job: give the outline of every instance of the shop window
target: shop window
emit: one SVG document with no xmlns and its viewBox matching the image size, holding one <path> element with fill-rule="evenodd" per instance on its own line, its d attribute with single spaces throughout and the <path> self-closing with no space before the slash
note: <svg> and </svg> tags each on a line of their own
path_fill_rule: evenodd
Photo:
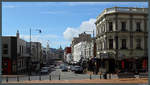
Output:
<svg viewBox="0 0 150 85">
<path fill-rule="evenodd" d="M 8 49 L 8 44 L 3 44 L 3 48 Z"/>
<path fill-rule="evenodd" d="M 8 54 L 8 50 L 6 49 L 7 50 L 3 50 L 3 54 Z"/>
</svg>

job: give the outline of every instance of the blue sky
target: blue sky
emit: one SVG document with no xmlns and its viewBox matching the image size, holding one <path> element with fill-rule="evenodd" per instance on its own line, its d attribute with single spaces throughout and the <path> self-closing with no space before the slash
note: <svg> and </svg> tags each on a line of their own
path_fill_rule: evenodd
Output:
<svg viewBox="0 0 150 85">
<path fill-rule="evenodd" d="M 95 27 L 94 23 L 96 19 L 97 16 L 106 8 L 115 7 L 113 6 L 124 7 L 148 7 L 148 3 L 146 2 L 98 2 L 50 2 L 3 2 L 2 5 L 2 32 L 4 36 L 9 35 L 15 35 L 17 30 L 19 30 L 22 39 L 29 41 L 29 30 L 31 27 L 32 31 L 32 41 L 40 41 L 44 47 L 46 44 L 48 42 L 52 48 L 59 48 L 61 44 L 63 48 L 66 46 L 70 46 L 71 41 L 72 37 L 76 36 L 80 33 L 85 31 L 86 30 L 90 31 L 94 29 L 95 29 Z M 38 33 L 36 29 L 41 29 L 42 33 L 40 34 Z"/>
</svg>

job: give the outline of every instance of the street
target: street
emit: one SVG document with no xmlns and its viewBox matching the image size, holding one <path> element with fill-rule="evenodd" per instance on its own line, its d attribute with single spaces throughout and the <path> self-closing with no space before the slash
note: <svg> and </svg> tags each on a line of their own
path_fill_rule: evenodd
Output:
<svg viewBox="0 0 150 85">
<path fill-rule="evenodd" d="M 30 76 L 30 77 L 26 75 L 20 76 L 18 77 L 18 81 L 22 81 L 37 80 L 77 80 L 88 79 L 92 78 L 90 79 L 99 79 L 100 77 L 100 75 L 91 75 L 91 78 L 89 74 L 77 74 L 73 72 L 69 71 L 65 72 L 62 72 L 61 69 L 57 66 L 54 71 L 53 71 L 50 73 L 45 75 L 41 75 L 41 77 L 39 76 Z M 10 77 L 8 78 L 8 82 L 17 81 L 17 76 L 13 76 L 15 77 Z M 2 82 L 6 82 L 7 80 L 6 76 L 5 78 L 4 76 L 2 79 Z M 117 78 L 117 76 L 115 75 L 113 75 L 112 78 Z M 102 80 L 103 78 L 103 76 L 101 75 Z M 51 79 L 50 77 L 51 74 Z"/>
</svg>

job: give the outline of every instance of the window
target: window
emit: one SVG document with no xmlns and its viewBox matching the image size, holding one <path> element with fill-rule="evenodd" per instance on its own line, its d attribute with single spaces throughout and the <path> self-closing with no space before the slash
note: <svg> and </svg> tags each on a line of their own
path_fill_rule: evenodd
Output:
<svg viewBox="0 0 150 85">
<path fill-rule="evenodd" d="M 8 48 L 8 44 L 3 44 L 3 48 Z"/>
<path fill-rule="evenodd" d="M 116 43 L 116 49 L 118 49 L 118 36 L 115 37 Z"/>
<path fill-rule="evenodd" d="M 20 55 L 21 53 L 21 45 L 19 49 L 20 49 Z"/>
<path fill-rule="evenodd" d="M 2 68 L 8 68 L 8 62 L 4 62 L 2 66 L 4 67 Z"/>
<path fill-rule="evenodd" d="M 113 31 L 113 23 L 111 22 L 109 22 L 109 31 Z"/>
<path fill-rule="evenodd" d="M 139 22 L 136 23 L 136 29 L 137 27 L 136 31 L 139 32 L 141 31 L 141 23 Z"/>
<path fill-rule="evenodd" d="M 3 50 L 3 54 L 8 54 L 8 50 Z"/>
<path fill-rule="evenodd" d="M 102 42 L 100 45 L 100 49 L 102 50 Z"/>
<path fill-rule="evenodd" d="M 102 48 L 104 51 L 104 41 L 102 45 L 103 48 Z"/>
<path fill-rule="evenodd" d="M 121 31 L 126 31 L 126 22 L 121 22 L 121 27 L 122 25 L 121 29 L 122 27 Z"/>
<path fill-rule="evenodd" d="M 104 50 L 106 50 L 107 44 L 106 45 L 106 40 L 103 42 L 105 42 L 104 45 Z"/>
<path fill-rule="evenodd" d="M 141 49 L 141 39 L 137 39 L 136 42 L 136 49 Z"/>
<path fill-rule="evenodd" d="M 122 39 L 122 49 L 126 49 L 126 39 Z"/>
<path fill-rule="evenodd" d="M 101 29 L 101 33 L 104 33 L 105 30 L 103 26 Z"/>
<path fill-rule="evenodd" d="M 109 49 L 113 49 L 113 39 L 109 39 Z"/>
</svg>

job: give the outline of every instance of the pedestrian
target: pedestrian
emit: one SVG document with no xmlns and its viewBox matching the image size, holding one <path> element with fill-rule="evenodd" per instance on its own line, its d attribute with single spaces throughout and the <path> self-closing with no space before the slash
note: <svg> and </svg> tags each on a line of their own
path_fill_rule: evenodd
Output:
<svg viewBox="0 0 150 85">
<path fill-rule="evenodd" d="M 107 80 L 107 72 L 105 72 L 103 76 L 105 80 L 106 78 Z"/>
</svg>

